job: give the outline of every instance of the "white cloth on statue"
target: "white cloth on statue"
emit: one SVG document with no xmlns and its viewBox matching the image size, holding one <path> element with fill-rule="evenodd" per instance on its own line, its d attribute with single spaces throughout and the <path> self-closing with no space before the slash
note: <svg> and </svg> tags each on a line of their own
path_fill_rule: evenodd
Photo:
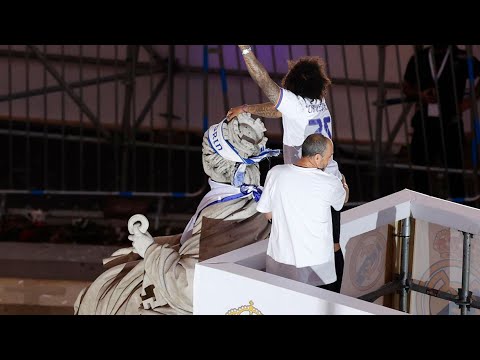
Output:
<svg viewBox="0 0 480 360">
<path fill-rule="evenodd" d="M 211 189 L 203 198 L 197 208 L 196 213 L 192 217 L 183 232 L 180 241 L 181 245 L 192 236 L 192 231 L 198 216 L 202 210 L 211 205 L 218 202 L 247 197 L 253 194 L 255 198 L 254 192 L 259 190 L 260 194 L 262 187 L 258 186 L 259 187 L 253 186 L 237 187 L 227 184 L 217 182 L 209 178 L 208 181 Z"/>
<path fill-rule="evenodd" d="M 223 158 L 240 164 L 236 170 L 232 181 L 233 185 L 238 187 L 244 184 L 244 178 L 247 166 L 248 165 L 252 165 L 261 161 L 266 158 L 280 155 L 280 150 L 276 149 L 274 150 L 262 147 L 259 154 L 248 158 L 243 158 L 232 145 L 225 138 L 223 132 L 223 125 L 226 121 L 226 118 L 219 123 L 211 126 L 208 130 L 208 140 L 211 147 L 215 152 Z"/>
<path fill-rule="evenodd" d="M 267 250 L 267 254 L 274 260 L 282 264 L 292 265 L 297 268 L 311 267 L 308 271 L 314 270 L 320 280 L 309 284 L 314 285 L 330 284 L 336 280 L 331 212 L 330 207 L 338 211 L 342 208 L 345 200 L 346 192 L 340 180 L 333 175 L 316 168 L 304 168 L 291 164 L 275 166 L 268 172 L 262 196 L 257 206 L 257 211 L 264 213 L 272 212 L 272 226 Z M 267 269 L 268 272 L 276 273 L 274 269 Z"/>
<path fill-rule="evenodd" d="M 282 120 L 284 129 L 283 142 L 283 156 L 285 164 L 292 164 L 301 158 L 301 147 L 306 137 L 314 133 L 320 133 L 328 138 L 332 139 L 332 121 L 330 112 L 324 99 L 320 100 L 313 100 L 304 98 L 296 95 L 291 91 L 281 88 L 281 92 L 275 108 L 282 113 Z M 326 173 L 332 174 L 341 179 L 342 175 L 339 170 L 337 162 L 332 159 L 325 170 Z"/>
</svg>

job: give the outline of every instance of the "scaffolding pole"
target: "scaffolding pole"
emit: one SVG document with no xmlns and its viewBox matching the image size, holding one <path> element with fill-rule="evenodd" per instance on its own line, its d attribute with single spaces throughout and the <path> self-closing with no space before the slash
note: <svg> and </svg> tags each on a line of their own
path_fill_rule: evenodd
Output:
<svg viewBox="0 0 480 360">
<path fill-rule="evenodd" d="M 458 304 L 461 311 L 461 315 L 467 315 L 467 311 L 469 311 L 471 300 L 470 301 L 471 293 L 469 290 L 470 268 L 470 251 L 472 234 L 467 233 L 463 231 L 463 244 L 462 279 L 462 287 L 459 291 L 459 300 Z"/>
<path fill-rule="evenodd" d="M 409 282 L 410 277 L 409 274 L 409 251 L 411 228 L 411 224 L 410 217 L 408 217 L 400 222 L 401 232 L 400 236 L 402 243 L 401 259 L 400 270 L 400 281 L 402 287 L 400 293 L 400 310 L 404 312 L 408 312 L 408 304 Z"/>
<path fill-rule="evenodd" d="M 121 189 L 125 191 L 128 187 L 127 178 L 127 173 L 130 169 L 129 165 L 129 161 L 131 130 L 131 119 L 132 111 L 131 111 L 133 95 L 135 91 L 135 75 L 134 75 L 138 58 L 139 49 L 137 45 L 128 45 L 127 50 L 127 66 L 126 71 L 128 75 L 128 80 L 125 84 L 124 103 L 122 123 L 123 130 L 122 153 L 122 157 L 121 164 L 122 168 L 121 173 Z"/>
<path fill-rule="evenodd" d="M 104 136 L 108 138 L 109 134 L 102 127 L 99 120 L 88 107 L 83 100 L 79 97 L 62 77 L 56 70 L 48 61 L 40 50 L 36 46 L 32 45 L 26 45 L 35 55 L 44 66 L 47 71 L 55 78 L 62 88 L 68 94 L 81 110 L 92 122 L 99 130 Z"/>
<path fill-rule="evenodd" d="M 380 178 L 381 174 L 382 148 L 382 137 L 383 109 L 381 106 L 377 106 L 376 117 L 375 140 L 375 151 L 374 155 L 375 163 L 375 171 L 374 194 L 375 199 L 380 197 Z M 379 45 L 378 48 L 379 61 L 378 80 L 379 84 L 377 94 L 377 100 L 380 104 L 383 103 L 385 95 L 385 72 L 386 50 L 386 45 Z"/>
</svg>

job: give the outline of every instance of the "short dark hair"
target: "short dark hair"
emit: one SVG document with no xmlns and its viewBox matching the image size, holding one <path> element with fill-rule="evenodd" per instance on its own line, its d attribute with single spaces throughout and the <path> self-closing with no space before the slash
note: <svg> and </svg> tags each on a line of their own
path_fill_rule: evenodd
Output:
<svg viewBox="0 0 480 360">
<path fill-rule="evenodd" d="M 314 156 L 317 154 L 324 156 L 327 147 L 327 143 L 331 140 L 324 135 L 317 133 L 307 136 L 302 145 L 302 157 L 309 157 Z"/>
<path fill-rule="evenodd" d="M 324 61 L 320 57 L 314 56 L 304 56 L 295 61 L 289 61 L 289 71 L 282 80 L 282 87 L 294 93 L 295 95 L 314 100 L 317 99 L 321 100 L 325 97 L 327 88 L 331 83 L 331 81 L 326 74 Z"/>
</svg>

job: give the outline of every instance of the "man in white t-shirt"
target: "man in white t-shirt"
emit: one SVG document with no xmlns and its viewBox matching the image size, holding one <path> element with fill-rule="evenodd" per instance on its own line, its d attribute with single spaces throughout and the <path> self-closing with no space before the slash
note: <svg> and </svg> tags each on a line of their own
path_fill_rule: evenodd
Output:
<svg viewBox="0 0 480 360">
<path fill-rule="evenodd" d="M 325 71 L 325 65 L 319 57 L 303 57 L 295 61 L 289 62 L 289 70 L 283 79 L 281 88 L 271 79 L 267 71 L 255 56 L 249 45 L 239 45 L 249 72 L 253 79 L 260 87 L 271 102 L 261 104 L 245 105 L 233 108 L 227 113 L 227 120 L 230 120 L 239 114 L 245 112 L 269 118 L 282 118 L 284 131 L 283 138 L 283 156 L 285 164 L 292 164 L 301 158 L 301 145 L 307 136 L 314 133 L 320 133 L 332 140 L 332 119 L 325 100 L 326 91 L 331 82 Z M 340 212 L 332 208 L 333 238 L 336 253 L 337 281 L 334 287 L 340 291 L 344 261 L 339 244 L 340 232 Z M 326 167 L 325 172 L 332 174 L 342 180 L 342 175 L 335 160 L 331 159 Z"/>
<path fill-rule="evenodd" d="M 262 196 L 257 206 L 257 211 L 264 213 L 268 219 L 272 221 L 272 225 L 267 252 L 266 271 L 281 276 L 338 292 L 341 290 L 327 286 L 335 283 L 337 279 L 336 270 L 336 254 L 334 248 L 332 229 L 331 206 L 339 212 L 348 198 L 348 188 L 342 175 L 342 181 L 335 176 L 324 171 L 333 154 L 333 144 L 330 139 L 320 134 L 312 134 L 307 137 L 302 145 L 302 157 L 293 164 L 277 165 L 270 170 L 267 176 Z"/>
</svg>

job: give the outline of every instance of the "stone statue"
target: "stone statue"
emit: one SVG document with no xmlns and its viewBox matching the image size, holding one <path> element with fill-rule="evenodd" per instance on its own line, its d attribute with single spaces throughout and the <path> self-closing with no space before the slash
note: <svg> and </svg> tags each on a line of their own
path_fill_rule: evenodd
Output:
<svg viewBox="0 0 480 360">
<path fill-rule="evenodd" d="M 267 139 L 264 135 L 266 129 L 260 119 L 254 119 L 246 112 L 229 122 L 223 121 L 210 127 L 204 134 L 202 146 L 202 158 L 204 171 L 209 177 L 208 181 L 211 189 L 203 198 L 183 233 L 171 236 L 152 237 L 148 231 L 148 220 L 142 215 L 137 214 L 130 218 L 128 225 L 132 247 L 119 250 L 103 261 L 106 271 L 79 294 L 74 306 L 75 314 L 193 314 L 193 278 L 195 263 L 225 253 L 267 238 L 270 232 L 270 225 L 262 214 L 256 212 L 256 203 L 261 195 L 259 161 L 268 157 L 279 155 L 279 150 L 264 149 Z"/>
</svg>

